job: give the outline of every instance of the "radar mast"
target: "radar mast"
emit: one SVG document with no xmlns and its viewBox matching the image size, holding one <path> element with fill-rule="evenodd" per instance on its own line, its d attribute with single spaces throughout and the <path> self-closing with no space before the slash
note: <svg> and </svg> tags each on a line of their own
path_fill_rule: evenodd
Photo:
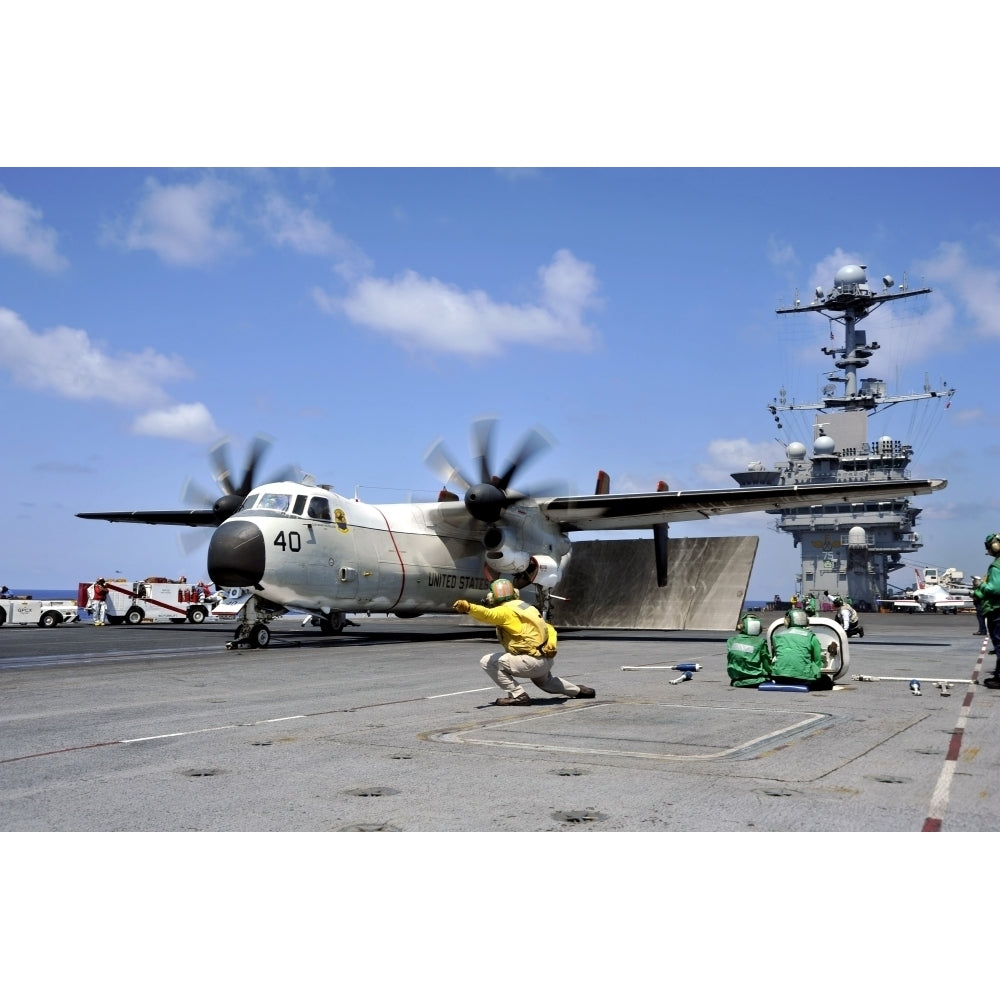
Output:
<svg viewBox="0 0 1000 1000">
<path fill-rule="evenodd" d="M 787 444 L 785 462 L 768 471 L 755 462 L 749 470 L 732 475 L 741 486 L 873 481 L 909 478 L 908 468 L 914 452 L 911 445 L 884 435 L 873 441 L 868 430 L 868 417 L 897 404 L 953 396 L 955 388 L 932 389 L 926 381 L 923 392 L 900 395 L 888 395 L 883 379 L 858 377 L 879 347 L 857 324 L 885 303 L 930 293 L 931 288 L 908 289 L 905 281 L 896 291 L 893 277 L 883 276 L 881 291 L 870 290 L 865 265 L 851 264 L 838 269 L 831 293 L 816 287 L 813 301 L 804 305 L 796 297 L 794 306 L 775 310 L 779 314 L 817 312 L 831 319 L 831 339 L 835 322 L 843 327 L 843 344 L 821 348 L 823 354 L 834 359 L 834 372 L 828 373 L 822 401 L 790 404 L 783 389 L 768 408 L 780 429 L 782 412 L 816 410 L 811 447 L 798 441 Z M 777 509 L 776 529 L 790 533 L 802 553 L 801 573 L 796 576 L 797 591 L 804 596 L 815 595 L 822 603 L 824 595 L 848 597 L 858 609 L 876 610 L 878 601 L 890 595 L 889 573 L 903 566 L 902 556 L 922 547 L 914 526 L 921 511 L 903 500 Z"/>
</svg>

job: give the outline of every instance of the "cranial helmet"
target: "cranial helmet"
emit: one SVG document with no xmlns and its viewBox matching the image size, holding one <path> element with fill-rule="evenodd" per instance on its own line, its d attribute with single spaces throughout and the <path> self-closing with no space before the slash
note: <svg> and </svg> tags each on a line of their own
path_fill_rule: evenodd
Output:
<svg viewBox="0 0 1000 1000">
<path fill-rule="evenodd" d="M 761 634 L 761 620 L 756 614 L 747 613 L 740 619 L 739 630 L 744 634 L 751 636 L 756 636 Z"/>
<path fill-rule="evenodd" d="M 987 553 L 995 556 L 1000 555 L 1000 533 L 992 533 L 985 538 L 985 545 Z"/>
<path fill-rule="evenodd" d="M 841 596 L 836 596 L 833 600 L 834 606 L 841 606 L 845 603 Z"/>
<path fill-rule="evenodd" d="M 500 604 L 510 600 L 516 596 L 516 592 L 511 581 L 507 579 L 502 578 L 494 581 L 490 584 L 488 596 L 491 600 L 491 605 Z"/>
<path fill-rule="evenodd" d="M 808 626 L 808 615 L 802 609 L 794 608 L 786 612 L 785 619 L 789 626 L 795 626 L 804 627 Z"/>
</svg>

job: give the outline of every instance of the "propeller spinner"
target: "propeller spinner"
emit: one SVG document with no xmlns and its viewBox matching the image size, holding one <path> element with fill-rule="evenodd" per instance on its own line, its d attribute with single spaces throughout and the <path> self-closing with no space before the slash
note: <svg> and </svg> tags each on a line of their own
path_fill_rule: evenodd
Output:
<svg viewBox="0 0 1000 1000">
<path fill-rule="evenodd" d="M 495 418 L 484 418 L 474 422 L 471 429 L 472 452 L 477 462 L 480 482 L 473 482 L 450 457 L 440 439 L 434 443 L 425 455 L 425 463 L 446 483 L 453 483 L 465 490 L 464 503 L 470 515 L 481 522 L 492 524 L 499 520 L 504 510 L 514 502 L 525 498 L 525 494 L 510 490 L 510 484 L 520 470 L 554 442 L 541 428 L 533 428 L 524 436 L 514 456 L 500 475 L 495 475 L 493 471 L 492 454 L 494 433 L 497 422 Z"/>
</svg>

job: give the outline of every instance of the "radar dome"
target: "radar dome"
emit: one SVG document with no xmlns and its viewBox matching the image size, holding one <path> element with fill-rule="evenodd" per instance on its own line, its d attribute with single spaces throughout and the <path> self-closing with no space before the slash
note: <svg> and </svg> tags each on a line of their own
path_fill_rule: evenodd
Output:
<svg viewBox="0 0 1000 1000">
<path fill-rule="evenodd" d="M 805 445 L 799 442 L 791 442 L 786 449 L 786 457 L 791 461 L 801 461 L 806 457 L 807 451 Z"/>
<path fill-rule="evenodd" d="M 849 285 L 866 284 L 867 280 L 864 266 L 858 265 L 846 265 L 838 270 L 835 276 L 834 282 L 835 288 L 839 288 Z"/>
<path fill-rule="evenodd" d="M 867 548 L 867 537 L 865 529 L 860 526 L 855 526 L 849 529 L 848 538 L 848 546 L 851 548 Z"/>
<path fill-rule="evenodd" d="M 824 434 L 814 440 L 814 455 L 833 455 L 835 451 L 835 443 L 832 438 Z"/>
</svg>

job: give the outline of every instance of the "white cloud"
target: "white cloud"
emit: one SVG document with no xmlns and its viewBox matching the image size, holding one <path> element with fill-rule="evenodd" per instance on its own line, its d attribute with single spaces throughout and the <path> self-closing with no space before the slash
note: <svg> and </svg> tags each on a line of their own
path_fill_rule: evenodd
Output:
<svg viewBox="0 0 1000 1000">
<path fill-rule="evenodd" d="M 180 404 L 144 413 L 134 420 L 131 429 L 134 434 L 147 436 L 171 438 L 199 442 L 218 438 L 221 433 L 207 407 L 200 403 Z"/>
<path fill-rule="evenodd" d="M 745 438 L 737 439 L 717 439 L 710 442 L 707 449 L 710 461 L 696 465 L 695 472 L 701 481 L 711 484 L 709 488 L 720 487 L 735 487 L 735 482 L 732 478 L 732 473 L 746 470 L 751 462 L 761 462 L 768 471 L 785 459 L 784 449 L 774 440 L 751 442 Z"/>
<path fill-rule="evenodd" d="M 63 269 L 69 263 L 56 251 L 57 235 L 53 228 L 41 225 L 42 213 L 25 201 L 16 199 L 0 187 L 0 250 L 11 255 L 25 258 L 36 267 L 53 272 Z"/>
<path fill-rule="evenodd" d="M 783 273 L 793 272 L 799 265 L 799 261 L 794 249 L 789 243 L 781 241 L 772 235 L 768 241 L 766 253 L 769 261 L 773 268 Z"/>
<path fill-rule="evenodd" d="M 355 280 L 370 269 L 371 263 L 367 256 L 351 241 L 338 233 L 325 221 L 319 218 L 309 209 L 296 207 L 279 194 L 271 193 L 265 197 L 259 218 L 259 222 L 271 240 L 279 247 L 289 247 L 298 253 L 331 257 L 335 259 L 335 269 L 346 280 Z"/>
<path fill-rule="evenodd" d="M 151 250 L 167 263 L 182 266 L 199 266 L 210 262 L 240 242 L 236 231 L 219 222 L 218 217 L 224 207 L 234 196 L 234 191 L 227 185 L 211 177 L 205 177 L 196 184 L 165 186 L 152 177 L 146 180 L 146 194 L 130 221 L 108 233 L 109 237 L 129 250 Z"/>
<path fill-rule="evenodd" d="M 952 421 L 961 426 L 973 426 L 992 427 L 1000 425 L 1000 415 L 988 412 L 980 408 L 967 408 L 953 411 Z"/>
<path fill-rule="evenodd" d="M 85 331 L 63 326 L 41 333 L 34 333 L 15 312 L 0 307 L 0 366 L 10 372 L 16 381 L 30 388 L 46 391 L 68 399 L 85 400 L 99 399 L 123 405 L 147 405 L 167 398 L 160 383 L 190 376 L 183 359 L 161 355 L 149 348 L 137 353 L 112 357 L 90 339 Z"/>
<path fill-rule="evenodd" d="M 481 290 L 467 291 L 409 271 L 394 279 L 366 278 L 354 284 L 346 298 L 338 301 L 317 290 L 316 301 L 328 311 L 341 310 L 354 322 L 387 335 L 409 347 L 475 357 L 500 354 L 510 344 L 529 343 L 538 348 L 581 350 L 592 347 L 598 332 L 583 321 L 585 312 L 600 305 L 593 266 L 574 257 L 570 250 L 558 250 L 549 264 L 539 268 L 539 301 L 519 305 L 496 302 Z"/>
<path fill-rule="evenodd" d="M 9 372 L 16 382 L 30 388 L 75 401 L 97 400 L 125 408 L 160 407 L 135 419 L 133 433 L 198 441 L 220 436 L 208 409 L 202 404 L 173 404 L 161 384 L 191 375 L 182 358 L 160 355 L 151 348 L 114 357 L 92 341 L 85 331 L 64 326 L 36 334 L 13 311 L 0 307 L 0 368 Z"/>
<path fill-rule="evenodd" d="M 941 243 L 937 256 L 918 264 L 930 281 L 946 283 L 956 294 L 962 308 L 973 320 L 979 333 L 983 336 L 991 338 L 1000 338 L 1000 270 L 974 265 L 970 262 L 964 248 L 957 243 Z"/>
</svg>

